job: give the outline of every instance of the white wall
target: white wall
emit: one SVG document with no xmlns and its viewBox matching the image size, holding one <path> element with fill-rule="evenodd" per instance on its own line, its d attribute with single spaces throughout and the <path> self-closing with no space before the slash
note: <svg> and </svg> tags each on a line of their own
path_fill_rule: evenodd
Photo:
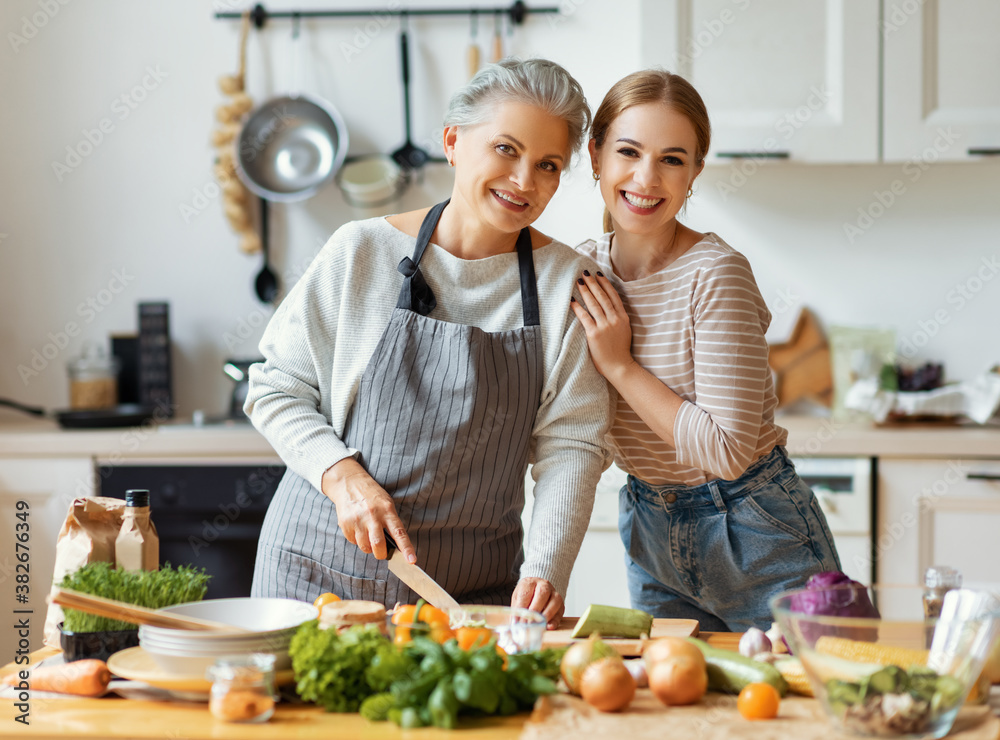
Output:
<svg viewBox="0 0 1000 740">
<path fill-rule="evenodd" d="M 137 301 L 169 299 L 174 343 L 175 389 L 182 416 L 199 407 L 211 415 L 224 412 L 230 382 L 220 373 L 223 358 L 252 356 L 270 309 L 258 304 L 251 288 L 261 260 L 241 254 L 216 197 L 186 220 L 181 209 L 212 183 L 210 137 L 215 106 L 224 101 L 215 80 L 236 70 L 238 22 L 214 20 L 209 4 L 195 0 L 5 0 L 0 6 L 0 342 L 0 395 L 55 408 L 68 404 L 65 362 L 79 351 L 83 340 L 134 331 Z M 996 316 L 1000 314 L 1000 280 L 986 281 L 960 309 L 948 292 L 974 278 L 982 257 L 998 257 L 1000 162 L 932 166 L 852 245 L 842 229 L 901 173 L 899 166 L 799 167 L 783 164 L 756 171 L 743 183 L 738 172 L 716 168 L 703 174 L 687 217 L 692 227 L 714 230 L 749 256 L 778 325 L 795 311 L 782 310 L 787 302 L 811 305 L 826 323 L 891 325 L 911 339 L 942 309 L 948 319 L 920 355 L 945 361 L 954 377 L 967 377 L 1000 360 Z M 297 49 L 292 45 L 290 21 L 274 21 L 262 32 L 252 31 L 248 55 L 248 91 L 257 102 L 297 87 L 330 100 L 348 121 L 352 154 L 394 150 L 404 140 L 395 21 L 381 23 L 373 18 L 305 21 Z M 594 107 L 614 80 L 638 67 L 640 17 L 638 0 L 552 0 L 569 12 L 563 18 L 533 17 L 506 40 L 511 54 L 548 56 L 564 64 L 581 80 Z M 410 19 L 414 137 L 419 145 L 439 150 L 440 121 L 449 93 L 463 83 L 469 26 L 467 19 L 414 19 Z M 272 250 L 286 286 L 299 276 L 331 232 L 353 216 L 333 184 L 305 203 L 272 206 Z M 585 161 L 565 181 L 538 226 L 570 244 L 599 231 L 601 206 Z M 418 207 L 448 196 L 451 171 L 435 164 L 405 197 L 401 208 Z M 66 163 L 67 146 L 77 148 L 104 118 L 108 131 L 76 167 L 57 176 L 52 163 Z M 145 78 L 152 90 L 126 114 L 121 99 Z M 329 0 L 274 0 L 271 9 L 339 6 Z M 411 6 L 492 5 L 486 0 L 436 0 Z M 481 18 L 478 37 L 487 56 L 493 19 Z M 400 3 L 356 0 L 343 6 L 380 10 Z M 217 0 L 214 9 L 240 9 L 250 2 Z M 59 348 L 59 336 L 73 327 L 78 335 Z M 735 192 L 721 192 L 719 183 L 739 183 Z M 36 374 L 23 378 L 19 367 L 33 368 Z"/>
</svg>

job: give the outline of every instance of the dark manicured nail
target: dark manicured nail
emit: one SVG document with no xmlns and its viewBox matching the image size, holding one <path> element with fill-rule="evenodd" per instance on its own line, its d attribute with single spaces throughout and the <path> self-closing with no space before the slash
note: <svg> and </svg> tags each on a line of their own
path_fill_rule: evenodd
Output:
<svg viewBox="0 0 1000 740">
<path fill-rule="evenodd" d="M 604 277 L 603 273 L 601 271 L 597 271 L 597 276 L 602 277 Z"/>
<path fill-rule="evenodd" d="M 588 270 L 584 270 L 583 273 L 583 275 L 589 277 L 590 275 L 590 274 Z"/>
<path fill-rule="evenodd" d="M 571 297 L 571 303 L 575 302 L 575 297 Z"/>
<path fill-rule="evenodd" d="M 583 278 L 578 278 L 578 284 L 583 285 L 585 284 Z"/>
</svg>

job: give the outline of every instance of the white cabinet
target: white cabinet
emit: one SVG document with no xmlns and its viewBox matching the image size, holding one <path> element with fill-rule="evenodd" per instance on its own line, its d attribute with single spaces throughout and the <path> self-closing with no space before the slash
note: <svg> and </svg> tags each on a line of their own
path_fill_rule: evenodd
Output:
<svg viewBox="0 0 1000 740">
<path fill-rule="evenodd" d="M 642 0 L 641 58 L 644 66 L 662 66 L 689 79 L 704 97 L 714 130 L 710 163 L 736 158 L 806 162 L 903 162 L 922 169 L 937 161 L 969 160 L 1000 153 L 1000 3 L 992 0 L 769 0 Z"/>
<path fill-rule="evenodd" d="M 1000 530 L 1000 460 L 950 459 L 904 459 L 880 458 L 878 472 L 878 518 L 875 541 L 876 568 L 878 582 L 890 584 L 921 584 L 924 570 L 931 565 L 947 565 L 957 568 L 963 575 L 965 585 L 1000 590 L 1000 575 L 991 546 Z"/>
<path fill-rule="evenodd" d="M 90 458 L 40 459 L 0 459 L 0 521 L 5 530 L 0 537 L 4 544 L 0 557 L 0 611 L 6 622 L 13 619 L 15 609 L 29 609 L 30 645 L 32 651 L 42 646 L 44 635 L 43 629 L 47 610 L 46 598 L 50 589 L 55 560 L 56 541 L 70 504 L 75 497 L 94 495 L 95 487 L 94 467 Z M 15 523 L 22 521 L 17 518 L 18 501 L 26 502 L 27 510 L 29 590 L 27 604 L 18 603 L 18 575 L 23 574 L 24 568 L 18 568 L 17 554 L 25 551 L 15 546 Z M 6 663 L 13 659 L 19 636 L 11 629 L 0 630 L 0 663 Z"/>
<path fill-rule="evenodd" d="M 994 0 L 887 1 L 883 25 L 884 47 L 884 159 L 888 161 L 909 161 L 926 162 L 963 160 L 989 154 L 1000 155 L 1000 4 Z"/>
<path fill-rule="evenodd" d="M 874 0 L 769 0 L 762 4 L 746 0 L 645 0 L 643 4 L 642 57 L 644 66 L 662 66 L 689 79 L 705 99 L 714 132 L 709 162 L 737 157 L 792 160 L 803 162 L 848 162 L 877 161 L 878 153 L 879 6 Z"/>
</svg>

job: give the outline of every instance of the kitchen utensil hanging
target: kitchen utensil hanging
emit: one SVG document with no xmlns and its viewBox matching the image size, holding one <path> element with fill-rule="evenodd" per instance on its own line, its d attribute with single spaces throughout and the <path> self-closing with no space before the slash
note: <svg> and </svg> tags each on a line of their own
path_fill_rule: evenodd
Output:
<svg viewBox="0 0 1000 740">
<path fill-rule="evenodd" d="M 407 25 L 407 17 L 405 13 L 401 18 L 400 31 L 400 55 L 403 97 L 405 141 L 403 145 L 392 153 L 392 157 L 406 173 L 420 170 L 430 157 L 427 152 L 413 143 L 411 138 L 410 85 L 409 51 Z"/>
<path fill-rule="evenodd" d="M 292 94 L 270 99 L 253 111 L 244 123 L 239 135 L 236 165 L 237 176 L 260 200 L 260 239 L 263 263 L 253 286 L 260 301 L 272 304 L 278 296 L 280 284 L 269 263 L 269 201 L 291 203 L 307 199 L 332 180 L 344 162 L 349 145 L 347 127 L 338 111 L 328 102 L 320 98 L 302 93 L 299 76 L 301 70 L 299 20 L 296 16 L 293 23 Z"/>
<path fill-rule="evenodd" d="M 481 53 L 477 38 L 478 34 L 478 13 L 474 12 L 470 14 L 470 36 L 469 47 L 467 55 L 468 73 L 469 80 L 476 75 L 480 67 L 481 61 Z"/>
</svg>

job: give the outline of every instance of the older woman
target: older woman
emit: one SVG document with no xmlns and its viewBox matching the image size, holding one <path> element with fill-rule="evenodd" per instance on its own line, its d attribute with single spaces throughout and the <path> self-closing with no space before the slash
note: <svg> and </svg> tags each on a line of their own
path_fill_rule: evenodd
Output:
<svg viewBox="0 0 1000 740">
<path fill-rule="evenodd" d="M 419 564 L 461 603 L 509 603 L 542 611 L 553 626 L 560 619 L 569 573 L 589 520 L 596 483 L 608 461 L 601 442 L 610 422 L 608 387 L 588 358 L 584 332 L 567 308 L 581 270 L 595 268 L 590 260 L 530 227 L 550 201 L 589 123 L 589 110 L 579 85 L 559 64 L 538 59 L 505 61 L 484 69 L 451 99 L 443 136 L 445 153 L 456 174 L 451 199 L 432 208 L 347 224 L 339 228 L 273 317 L 259 346 L 266 361 L 251 368 L 247 412 L 289 467 L 266 516 L 255 565 L 253 595 L 311 599 L 325 591 L 392 604 L 414 602 L 417 596 L 387 570 L 387 531 L 408 560 Z M 534 506 L 526 550 L 522 548 L 523 482 L 528 461 L 533 461 Z"/>
</svg>

